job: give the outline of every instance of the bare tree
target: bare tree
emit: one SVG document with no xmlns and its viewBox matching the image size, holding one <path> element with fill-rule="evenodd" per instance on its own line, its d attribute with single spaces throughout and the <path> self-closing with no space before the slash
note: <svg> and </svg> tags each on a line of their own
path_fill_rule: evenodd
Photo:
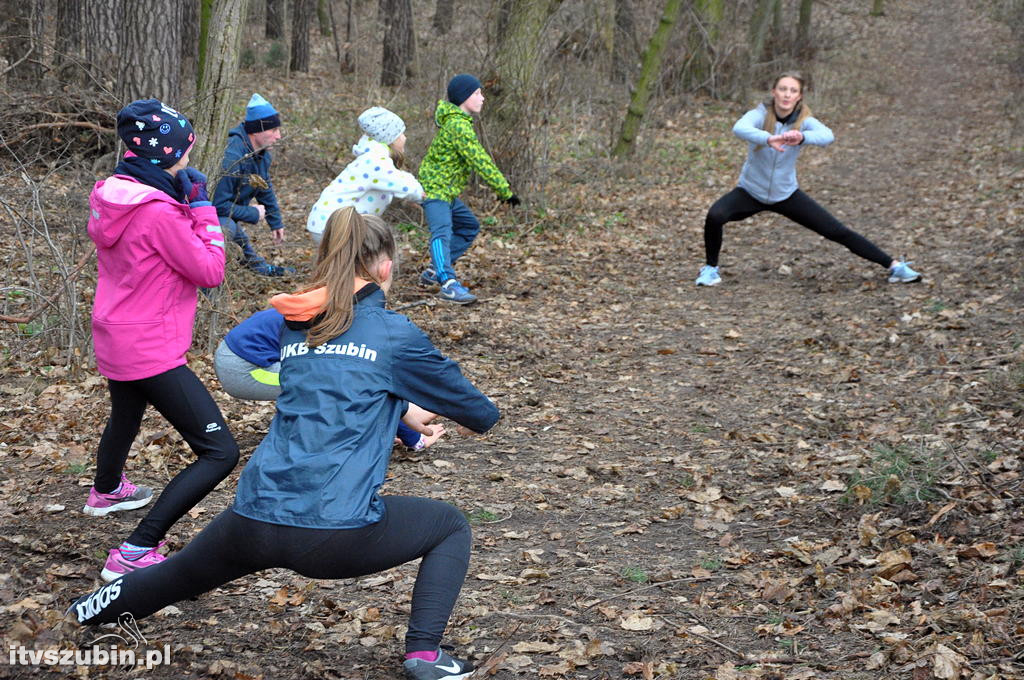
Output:
<svg viewBox="0 0 1024 680">
<path fill-rule="evenodd" d="M 42 80 L 44 55 L 42 50 L 44 0 L 22 0 L 15 2 L 8 0 L 1 5 L 5 14 L 6 34 L 4 53 L 9 65 L 4 71 L 9 79 L 29 83 L 38 83 Z"/>
<path fill-rule="evenodd" d="M 751 62 L 755 64 L 763 59 L 777 9 L 781 0 L 756 0 L 748 29 L 748 47 Z"/>
<path fill-rule="evenodd" d="M 379 12 L 384 24 L 384 36 L 382 50 L 382 61 L 381 84 L 387 86 L 400 85 L 407 77 L 415 74 L 416 44 L 412 13 L 411 0 L 380 0 Z"/>
<path fill-rule="evenodd" d="M 168 3 L 162 12 L 154 12 L 148 3 L 131 1 L 125 3 L 122 23 L 121 46 L 119 61 L 118 93 L 122 101 L 154 97 L 175 106 L 180 99 L 181 53 L 181 27 L 183 10 L 181 2 Z"/>
<path fill-rule="evenodd" d="M 535 160 L 530 141 L 529 122 L 540 96 L 539 80 L 543 56 L 541 47 L 548 18 L 559 6 L 561 0 L 502 0 L 497 19 L 497 46 L 492 80 L 494 85 L 490 92 L 488 120 L 493 121 L 494 136 L 493 155 L 514 186 L 524 186 L 534 177 Z"/>
<path fill-rule="evenodd" d="M 292 7 L 293 11 L 292 22 L 292 35 L 290 71 L 308 72 L 310 65 L 310 32 L 314 10 L 314 0 L 293 0 Z"/>
<path fill-rule="evenodd" d="M 620 156 L 631 152 L 642 120 L 646 112 L 652 86 L 659 74 L 663 52 L 669 36 L 680 14 L 682 0 L 666 0 L 659 24 L 651 38 L 645 51 L 640 73 L 618 139 L 611 152 L 613 156 Z"/>
<path fill-rule="evenodd" d="M 218 166 L 230 124 L 231 105 L 236 95 L 235 85 L 239 66 L 240 42 L 248 0 L 217 0 L 206 26 L 205 37 L 201 42 L 205 47 L 201 60 L 203 65 L 198 96 L 198 105 L 193 120 L 198 138 L 191 154 L 191 163 L 208 174 L 211 186 L 215 186 L 217 178 L 213 173 Z"/>
<path fill-rule="evenodd" d="M 450 29 L 452 24 L 454 13 L 454 0 L 436 0 L 435 11 L 432 20 L 432 29 L 439 35 L 445 35 Z"/>
<path fill-rule="evenodd" d="M 282 39 L 285 34 L 284 26 L 285 26 L 286 0 L 266 0 L 265 33 L 265 37 L 269 40 L 275 40 Z"/>
<path fill-rule="evenodd" d="M 82 47 L 82 26 L 84 19 L 83 0 L 64 0 L 56 4 L 56 24 L 54 54 L 54 65 L 60 66 L 70 60 L 79 60 Z"/>
<path fill-rule="evenodd" d="M 117 27 L 122 24 L 125 0 L 92 0 L 84 3 L 83 36 L 85 59 L 93 81 L 113 94 L 115 88 L 114 83 L 117 76 L 116 64 L 120 49 L 120 35 Z"/>
<path fill-rule="evenodd" d="M 208 5 L 212 4 L 212 0 L 182 0 L 182 18 L 180 34 L 181 41 L 180 78 L 180 95 L 182 99 L 179 105 L 194 98 L 199 78 L 199 62 L 201 23 L 201 7 L 204 3 Z"/>
<path fill-rule="evenodd" d="M 870 13 L 871 16 L 882 16 L 884 13 L 884 0 L 873 0 L 872 9 Z"/>
<path fill-rule="evenodd" d="M 332 35 L 331 14 L 330 8 L 331 0 L 317 0 L 317 5 L 316 9 L 318 21 L 319 31 L 321 36 L 328 36 Z"/>
<path fill-rule="evenodd" d="M 796 43 L 796 53 L 798 58 L 803 61 L 807 60 L 813 52 L 812 46 L 811 25 L 811 20 L 813 4 L 813 0 L 801 0 L 799 7 L 798 21 Z"/>
<path fill-rule="evenodd" d="M 612 54 L 612 79 L 617 82 L 624 82 L 628 81 L 639 55 L 639 46 L 636 34 L 636 22 L 634 8 L 634 0 L 615 0 L 614 31 Z"/>
</svg>

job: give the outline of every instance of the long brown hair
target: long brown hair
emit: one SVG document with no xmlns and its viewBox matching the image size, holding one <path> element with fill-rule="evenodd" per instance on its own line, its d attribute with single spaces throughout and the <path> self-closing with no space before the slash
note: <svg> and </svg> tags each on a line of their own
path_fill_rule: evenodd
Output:
<svg viewBox="0 0 1024 680">
<path fill-rule="evenodd" d="M 309 285 L 301 292 L 307 292 L 316 288 L 327 287 L 327 298 L 323 311 L 307 334 L 307 346 L 315 347 L 343 333 L 350 327 L 354 315 L 353 282 L 356 277 L 383 283 L 376 278 L 375 265 L 382 259 L 394 259 L 397 250 L 394 232 L 380 217 L 360 215 L 352 206 L 336 210 L 329 218 L 318 251 L 318 259 Z"/>
<path fill-rule="evenodd" d="M 806 84 L 805 79 L 799 71 L 786 71 L 779 75 L 774 81 L 771 88 L 773 91 L 782 78 L 791 78 L 797 81 L 800 86 L 801 99 L 798 103 L 797 116 L 790 129 L 799 130 L 804 120 L 812 115 L 810 108 L 805 102 Z M 771 135 L 775 135 L 775 128 L 777 121 L 773 97 L 769 96 L 764 102 L 766 112 L 763 129 Z"/>
</svg>

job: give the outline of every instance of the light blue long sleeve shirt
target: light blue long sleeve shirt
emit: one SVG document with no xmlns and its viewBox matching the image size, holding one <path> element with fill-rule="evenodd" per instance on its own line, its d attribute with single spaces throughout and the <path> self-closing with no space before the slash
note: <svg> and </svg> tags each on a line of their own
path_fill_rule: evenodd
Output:
<svg viewBox="0 0 1024 680">
<path fill-rule="evenodd" d="M 767 111 L 763 103 L 756 108 L 747 112 L 733 125 L 733 134 L 749 143 L 748 154 L 740 174 L 738 185 L 762 203 L 772 204 L 785 200 L 799 188 L 796 173 L 797 159 L 804 145 L 826 146 L 834 141 L 834 135 L 829 128 L 813 117 L 808 117 L 801 123 L 800 130 L 804 136 L 803 144 L 794 146 L 786 145 L 781 153 L 766 144 L 771 134 L 762 128 Z M 794 128 L 777 122 L 774 134 L 779 134 Z"/>
</svg>

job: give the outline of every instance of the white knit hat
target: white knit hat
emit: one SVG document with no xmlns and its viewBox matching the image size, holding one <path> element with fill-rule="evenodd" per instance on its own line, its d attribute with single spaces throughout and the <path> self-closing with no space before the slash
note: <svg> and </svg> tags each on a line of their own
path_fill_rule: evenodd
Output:
<svg viewBox="0 0 1024 680">
<path fill-rule="evenodd" d="M 368 109 L 359 115 L 358 122 L 361 129 L 373 139 L 384 144 L 389 145 L 393 142 L 404 132 L 406 127 L 404 121 L 396 114 L 382 107 L 375 106 Z"/>
</svg>

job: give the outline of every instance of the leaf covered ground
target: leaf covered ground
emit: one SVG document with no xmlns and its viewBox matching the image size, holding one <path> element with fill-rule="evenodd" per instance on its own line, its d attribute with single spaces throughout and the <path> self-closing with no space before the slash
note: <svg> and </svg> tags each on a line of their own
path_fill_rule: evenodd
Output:
<svg viewBox="0 0 1024 680">
<path fill-rule="evenodd" d="M 692 284 L 702 260 L 701 224 L 706 207 L 733 184 L 744 151 L 728 130 L 745 105 L 697 101 L 646 134 L 641 158 L 617 166 L 595 161 L 557 176 L 545 219 L 516 218 L 478 198 L 486 230 L 461 267 L 481 303 L 465 309 L 438 304 L 414 282 L 425 259 L 421 233 L 407 234 L 405 265 L 391 306 L 400 307 L 500 405 L 504 418 L 486 438 L 451 437 L 415 456 L 396 452 L 387 491 L 445 499 L 463 509 L 474 526 L 471 569 L 449 629 L 449 641 L 495 678 L 1007 678 L 1024 676 L 1024 514 L 1021 510 L 1024 376 L 1022 261 L 1024 190 L 1020 143 L 1010 137 L 1007 29 L 966 1 L 906 0 L 874 20 L 856 3 L 825 4 L 818 18 L 826 34 L 841 37 L 817 56 L 815 109 L 839 139 L 830 150 L 808 149 L 802 159 L 802 188 L 893 255 L 907 255 L 926 276 L 920 285 L 888 285 L 881 270 L 779 218 L 763 216 L 726 228 L 722 286 L 697 290 Z M 91 483 L 93 450 L 108 409 L 104 381 L 94 373 L 12 364 L 0 387 L 0 494 L 0 620 L 6 643 L 35 649 L 86 644 L 99 634 L 60 621 L 70 598 L 94 586 L 105 552 L 131 531 L 138 514 L 89 519 L 78 512 Z M 407 566 L 356 581 L 317 582 L 282 571 L 263 572 L 165 610 L 139 624 L 150 646 L 171 645 L 173 663 L 145 673 L 149 678 L 395 678 L 415 565 Z M 192 457 L 164 420 L 150 414 L 128 464 L 131 477 L 159 488 Z M 212 389 L 247 456 L 265 430 L 273 408 L 234 400 L 219 390 L 208 355 L 196 350 L 189 363 Z M 176 550 L 230 502 L 238 471 L 171 530 L 170 547 Z M 297 173 L 278 183 L 297 225 L 322 184 Z M 236 271 L 231 296 L 240 319 L 276 288 Z M 68 669 L 3 664 L 0 676 L 68 675 Z M 78 677 L 142 676 L 143 672 L 81 667 Z M 293 261 L 312 254 L 305 244 L 284 253 Z"/>
</svg>

